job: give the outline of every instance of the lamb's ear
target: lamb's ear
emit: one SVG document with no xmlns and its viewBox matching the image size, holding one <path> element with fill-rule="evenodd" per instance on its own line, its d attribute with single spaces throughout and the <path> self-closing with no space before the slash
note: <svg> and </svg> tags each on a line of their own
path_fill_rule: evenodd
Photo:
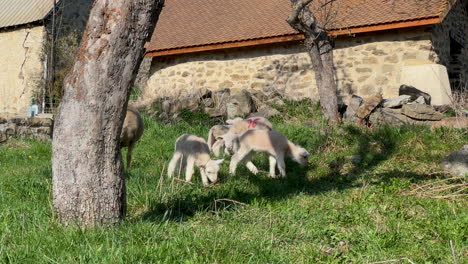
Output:
<svg viewBox="0 0 468 264">
<path fill-rule="evenodd" d="M 219 159 L 221 160 L 215 160 L 216 164 L 220 165 L 221 164 L 223 163 L 224 159 Z"/>
</svg>

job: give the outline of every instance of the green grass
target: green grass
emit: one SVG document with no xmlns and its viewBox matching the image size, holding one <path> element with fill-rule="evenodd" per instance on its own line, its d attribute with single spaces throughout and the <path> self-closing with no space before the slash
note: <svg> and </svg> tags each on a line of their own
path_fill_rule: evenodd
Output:
<svg viewBox="0 0 468 264">
<path fill-rule="evenodd" d="M 174 124 L 167 124 L 145 119 L 145 134 L 135 150 L 133 168 L 127 172 L 128 214 L 122 223 L 114 227 L 83 230 L 75 226 L 64 228 L 59 225 L 52 209 L 51 198 L 51 143 L 28 140 L 12 140 L 0 146 L 0 263 L 364 263 L 405 257 L 416 263 L 454 263 L 448 241 L 453 241 L 458 263 L 466 263 L 468 219 L 467 200 L 459 199 L 451 201 L 403 195 L 416 186 L 450 177 L 439 170 L 439 161 L 450 152 L 458 149 L 468 141 L 467 131 L 441 129 L 432 131 L 424 127 L 381 128 L 370 130 L 347 125 L 327 130 L 320 120 L 313 126 L 302 125 L 310 113 L 318 111 L 317 107 L 300 104 L 289 114 L 295 116 L 286 121 L 274 119 L 274 125 L 292 140 L 307 148 L 312 153 L 309 168 L 301 168 L 291 161 L 287 161 L 288 179 L 269 179 L 265 173 L 256 176 L 249 173 L 244 165 L 239 168 L 236 176 L 228 176 L 228 161 L 223 165 L 220 184 L 204 188 L 197 172 L 192 185 L 167 179 L 163 171 L 171 157 L 175 140 L 182 132 L 206 136 L 209 129 L 204 115 L 183 113 L 184 121 Z M 253 161 L 262 170 L 269 170 L 266 156 L 259 155 Z M 355 167 L 347 157 L 359 153 L 363 160 Z M 232 199 L 246 205 L 216 199 Z"/>
</svg>

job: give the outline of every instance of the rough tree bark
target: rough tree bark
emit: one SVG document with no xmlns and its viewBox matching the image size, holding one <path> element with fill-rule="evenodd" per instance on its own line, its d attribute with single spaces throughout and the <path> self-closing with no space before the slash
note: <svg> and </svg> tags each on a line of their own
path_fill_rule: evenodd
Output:
<svg viewBox="0 0 468 264">
<path fill-rule="evenodd" d="M 63 224 L 76 223 L 81 225 L 112 224 L 117 222 L 124 216 L 126 207 L 125 186 L 121 154 L 119 147 L 119 138 L 129 97 L 129 93 L 144 54 L 144 45 L 152 33 L 165 0 L 95 0 L 73 69 L 64 81 L 64 97 L 59 107 L 54 128 L 53 147 L 53 205 Z"/>
<path fill-rule="evenodd" d="M 309 6 L 313 0 L 291 0 L 293 10 L 287 21 L 292 27 L 304 35 L 305 39 L 304 44 L 311 60 L 319 93 L 320 101 L 323 114 L 328 120 L 334 123 L 340 123 L 341 119 L 338 111 L 337 84 L 335 78 L 335 72 L 333 62 L 333 48 L 332 43 L 327 33 L 310 9 Z M 335 0 L 327 1 L 328 4 Z"/>
</svg>

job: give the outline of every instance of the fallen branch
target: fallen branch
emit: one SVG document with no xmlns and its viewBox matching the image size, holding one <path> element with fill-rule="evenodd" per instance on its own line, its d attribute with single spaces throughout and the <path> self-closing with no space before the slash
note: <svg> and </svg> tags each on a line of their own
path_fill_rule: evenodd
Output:
<svg viewBox="0 0 468 264">
<path fill-rule="evenodd" d="M 217 199 L 214 201 L 216 205 L 217 202 L 223 201 L 227 201 L 237 204 L 245 206 L 248 204 L 246 204 L 235 200 L 224 198 L 221 199 Z"/>
</svg>

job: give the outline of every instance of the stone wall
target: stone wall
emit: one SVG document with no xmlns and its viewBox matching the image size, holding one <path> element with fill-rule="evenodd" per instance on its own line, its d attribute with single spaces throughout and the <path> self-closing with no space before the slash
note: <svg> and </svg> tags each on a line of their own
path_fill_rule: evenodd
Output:
<svg viewBox="0 0 468 264">
<path fill-rule="evenodd" d="M 440 63 L 447 66 L 450 76 L 460 76 L 462 83 L 468 84 L 468 7 L 468 0 L 458 0 L 455 4 L 445 18 L 443 22 L 434 26 L 432 35 L 434 48 L 440 58 Z M 451 56 L 451 38 L 457 42 L 462 46 L 460 54 L 455 58 Z"/>
<path fill-rule="evenodd" d="M 38 139 L 43 140 L 50 140 L 52 137 L 53 124 L 53 120 L 49 117 L 45 117 L 41 118 L 37 117 L 30 118 L 22 116 L 18 116 L 9 114 L 0 114 L 0 143 L 5 141 L 11 137 L 25 137 Z"/>
<path fill-rule="evenodd" d="M 145 101 L 151 101 L 158 97 L 175 96 L 203 88 L 214 89 L 230 88 L 235 91 L 245 88 L 256 90 L 260 90 L 271 87 L 283 92 L 287 97 L 295 99 L 309 97 L 318 99 L 318 93 L 309 57 L 301 43 L 292 43 L 187 54 L 153 58 L 148 82 L 142 98 Z M 401 67 L 408 63 L 433 63 L 437 60 L 437 56 L 432 49 L 430 29 L 426 27 L 408 30 L 399 30 L 361 34 L 354 37 L 341 37 L 336 40 L 335 61 L 340 96 L 343 101 L 347 102 L 350 94 L 365 96 L 381 91 L 386 99 L 398 95 Z"/>
<path fill-rule="evenodd" d="M 38 86 L 43 85 L 44 77 L 44 63 L 42 57 L 42 51 L 45 39 L 45 28 L 42 26 L 29 27 L 26 26 L 22 27 L 18 27 L 8 30 L 0 31 L 0 47 L 2 47 L 0 54 L 0 112 L 20 113 L 25 114 L 30 102 L 31 97 Z"/>
</svg>

